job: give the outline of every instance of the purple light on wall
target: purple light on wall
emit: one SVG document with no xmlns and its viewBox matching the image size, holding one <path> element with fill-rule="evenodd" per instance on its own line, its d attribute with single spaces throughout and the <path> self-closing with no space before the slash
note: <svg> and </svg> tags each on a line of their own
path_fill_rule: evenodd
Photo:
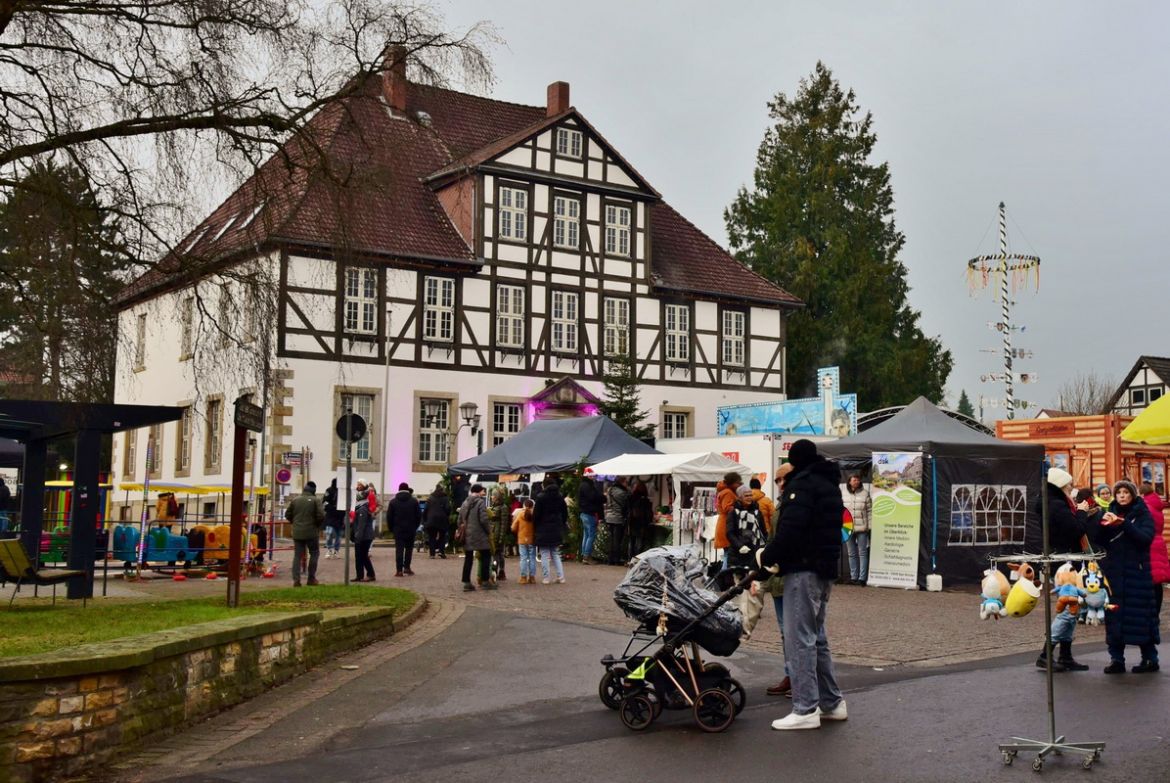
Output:
<svg viewBox="0 0 1170 783">
<path fill-rule="evenodd" d="M 581 407 L 581 409 L 584 414 L 588 416 L 594 416 L 599 415 L 600 412 L 598 406 L 595 404 L 587 404 Z"/>
</svg>

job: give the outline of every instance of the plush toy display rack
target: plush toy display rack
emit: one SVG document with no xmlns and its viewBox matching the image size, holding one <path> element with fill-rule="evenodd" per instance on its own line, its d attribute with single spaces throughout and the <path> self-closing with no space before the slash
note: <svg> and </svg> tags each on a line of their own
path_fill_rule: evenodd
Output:
<svg viewBox="0 0 1170 783">
<path fill-rule="evenodd" d="M 1053 566 L 1069 562 L 1079 562 L 1098 561 L 1105 556 L 1100 553 L 1078 553 L 1056 554 L 1046 552 L 1042 554 L 1024 554 L 988 557 L 993 564 L 1006 563 L 1026 563 L 1038 567 L 1038 571 L 1043 574 L 1042 590 L 1044 595 L 1047 707 L 1049 739 L 1045 741 L 1014 737 L 1010 743 L 1003 743 L 998 746 L 1005 765 L 1011 765 L 1019 751 L 1037 752 L 1031 768 L 1038 772 L 1043 769 L 1044 759 L 1047 755 L 1066 752 L 1084 755 L 1082 766 L 1088 770 L 1099 757 L 1106 746 L 1104 742 L 1066 742 L 1063 735 L 1057 736 L 1055 721 L 1053 677 L 1052 605 L 1051 596 Z M 1048 540 L 1047 530 L 1048 520 L 1046 502 L 1043 509 L 1044 541 Z"/>
</svg>

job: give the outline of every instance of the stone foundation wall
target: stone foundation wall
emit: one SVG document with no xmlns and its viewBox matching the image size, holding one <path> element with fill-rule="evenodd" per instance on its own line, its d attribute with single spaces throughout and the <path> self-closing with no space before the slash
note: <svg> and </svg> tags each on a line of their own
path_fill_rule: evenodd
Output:
<svg viewBox="0 0 1170 783">
<path fill-rule="evenodd" d="M 241 617 L 55 653 L 0 661 L 0 783 L 25 783 L 53 780 L 79 773 L 94 764 L 141 745 L 154 735 L 169 733 L 258 694 L 297 675 L 335 655 L 393 634 L 395 625 L 390 609 L 342 609 L 325 611 Z"/>
</svg>

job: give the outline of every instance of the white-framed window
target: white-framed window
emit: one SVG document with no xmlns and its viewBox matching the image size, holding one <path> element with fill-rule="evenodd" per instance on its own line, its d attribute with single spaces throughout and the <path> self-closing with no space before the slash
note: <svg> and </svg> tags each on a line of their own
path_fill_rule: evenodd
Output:
<svg viewBox="0 0 1170 783">
<path fill-rule="evenodd" d="M 522 407 L 521 403 L 503 402 L 494 402 L 492 413 L 493 417 L 492 448 L 499 445 L 521 430 L 521 421 Z"/>
<path fill-rule="evenodd" d="M 153 478 L 159 477 L 161 473 L 162 455 L 162 424 L 149 425 L 148 432 L 146 459 L 146 469 L 149 475 Z"/>
<path fill-rule="evenodd" d="M 626 299 L 618 298 L 605 298 L 604 303 L 604 333 L 603 348 L 605 355 L 627 355 L 629 350 L 630 301 Z"/>
<path fill-rule="evenodd" d="M 580 201 L 570 197 L 556 196 L 554 200 L 554 246 L 577 249 L 579 245 Z"/>
<path fill-rule="evenodd" d="M 135 351 L 134 358 L 135 368 L 143 368 L 145 364 L 146 338 L 146 331 L 147 317 L 144 313 L 137 316 L 136 324 Z"/>
<path fill-rule="evenodd" d="M 574 292 L 560 291 L 552 291 L 552 327 L 551 348 L 553 352 L 570 353 L 576 353 L 577 349 L 578 323 L 578 294 Z"/>
<path fill-rule="evenodd" d="M 351 460 L 355 463 L 366 463 L 371 461 L 371 435 L 375 427 L 374 415 L 375 409 L 375 400 L 373 394 L 343 393 L 340 397 L 340 410 L 344 414 L 347 406 L 351 406 L 352 413 L 359 415 L 366 423 L 366 433 L 361 439 L 353 443 L 351 453 Z M 338 436 L 338 462 L 345 462 L 345 442 Z"/>
<path fill-rule="evenodd" d="M 345 269 L 345 289 L 343 326 L 346 333 L 351 334 L 373 335 L 377 333 L 378 281 L 377 269 L 350 267 Z"/>
<path fill-rule="evenodd" d="M 1162 388 L 1158 387 L 1151 387 L 1148 392 L 1148 397 L 1150 404 L 1151 404 L 1157 400 L 1162 396 Z"/>
<path fill-rule="evenodd" d="M 223 403 L 221 399 L 209 399 L 206 408 L 207 413 L 204 468 L 207 472 L 217 472 L 221 463 L 222 449 Z"/>
<path fill-rule="evenodd" d="M 606 235 L 605 246 L 607 254 L 625 256 L 630 256 L 630 242 L 631 208 L 613 205 L 606 205 Z"/>
<path fill-rule="evenodd" d="M 184 359 L 188 358 L 192 355 L 193 339 L 194 315 L 194 307 L 195 303 L 193 297 L 188 297 L 183 299 L 181 306 L 181 327 L 180 350 L 180 359 Z"/>
<path fill-rule="evenodd" d="M 423 340 L 451 342 L 453 338 L 454 312 L 454 295 L 455 281 L 451 278 L 427 276 L 424 280 Z"/>
<path fill-rule="evenodd" d="M 419 421 L 419 437 L 417 449 L 417 459 L 418 463 L 446 464 L 448 451 L 447 431 L 451 404 L 450 399 L 436 399 L 420 398 L 418 411 Z M 431 402 L 439 402 L 438 415 L 433 418 L 427 417 L 427 405 Z"/>
<path fill-rule="evenodd" d="M 176 423 L 176 453 L 175 468 L 176 472 L 186 472 L 190 470 L 192 430 L 192 406 L 184 406 L 181 417 Z"/>
<path fill-rule="evenodd" d="M 743 367 L 745 360 L 745 312 L 733 310 L 725 310 L 723 314 L 722 333 L 722 357 L 724 366 Z"/>
<path fill-rule="evenodd" d="M 497 288 L 496 317 L 496 341 L 498 345 L 513 348 L 524 347 L 524 324 L 525 290 L 522 286 L 499 284 Z"/>
<path fill-rule="evenodd" d="M 127 477 L 132 477 L 136 475 L 136 456 L 138 433 L 137 429 L 127 430 L 124 435 L 123 475 Z"/>
<path fill-rule="evenodd" d="M 670 439 L 687 437 L 688 429 L 688 420 L 689 414 L 685 412 L 664 412 L 662 420 L 662 437 L 665 439 Z"/>
<path fill-rule="evenodd" d="M 557 155 L 565 157 L 580 158 L 582 155 L 582 145 L 583 137 L 580 131 L 573 130 L 566 128 L 557 128 Z"/>
<path fill-rule="evenodd" d="M 498 233 L 501 238 L 521 241 L 527 239 L 527 226 L 528 192 L 524 189 L 509 187 L 499 187 L 499 226 Z"/>
<path fill-rule="evenodd" d="M 685 363 L 690 361 L 690 308 L 685 305 L 678 305 L 668 304 L 665 308 L 665 360 L 669 362 Z"/>
<path fill-rule="evenodd" d="M 1144 405 L 1146 402 L 1146 390 L 1143 388 L 1131 389 L 1131 404 L 1136 405 Z"/>
</svg>

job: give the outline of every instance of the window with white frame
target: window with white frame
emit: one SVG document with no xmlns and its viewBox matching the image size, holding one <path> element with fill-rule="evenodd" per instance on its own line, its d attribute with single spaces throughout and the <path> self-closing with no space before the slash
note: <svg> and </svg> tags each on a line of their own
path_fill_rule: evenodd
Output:
<svg viewBox="0 0 1170 783">
<path fill-rule="evenodd" d="M 579 158 L 582 156 L 582 147 L 583 137 L 581 132 L 564 128 L 557 128 L 557 155 L 566 157 Z"/>
<path fill-rule="evenodd" d="M 688 429 L 688 422 L 689 414 L 685 412 L 664 412 L 662 420 L 662 438 L 667 439 L 682 438 L 687 437 Z"/>
<path fill-rule="evenodd" d="M 451 403 L 450 399 L 434 399 L 420 398 L 418 402 L 419 436 L 417 447 L 417 459 L 418 463 L 446 464 L 448 452 L 447 432 Z M 428 403 L 438 403 L 438 414 L 432 418 L 427 415 Z"/>
<path fill-rule="evenodd" d="M 499 192 L 499 228 L 498 233 L 501 238 L 521 241 L 527 239 L 527 225 L 528 191 L 523 189 L 510 187 L 500 187 Z"/>
<path fill-rule="evenodd" d="M 494 402 L 492 413 L 493 417 L 492 448 L 499 445 L 521 430 L 521 403 L 501 402 Z"/>
<path fill-rule="evenodd" d="M 136 453 L 138 434 L 138 430 L 127 430 L 124 435 L 123 476 L 132 477 L 136 475 Z"/>
<path fill-rule="evenodd" d="M 616 298 L 605 298 L 604 303 L 604 334 L 603 347 L 605 355 L 626 355 L 629 351 L 630 302 L 626 299 Z"/>
<path fill-rule="evenodd" d="M 570 197 L 556 196 L 554 200 L 554 245 L 558 247 L 577 249 L 579 245 L 580 201 Z"/>
<path fill-rule="evenodd" d="M 690 361 L 690 308 L 685 305 L 674 305 L 668 304 L 665 308 L 665 358 L 667 362 L 685 363 Z"/>
<path fill-rule="evenodd" d="M 613 205 L 606 205 L 606 236 L 605 247 L 608 254 L 623 256 L 630 256 L 630 242 L 631 208 Z"/>
<path fill-rule="evenodd" d="M 137 316 L 136 326 L 135 349 L 135 368 L 142 368 L 145 366 L 146 332 L 147 317 L 144 313 Z"/>
<path fill-rule="evenodd" d="M 450 278 L 428 276 L 424 280 L 423 340 L 449 342 L 453 341 L 454 307 L 454 295 L 455 281 Z"/>
<path fill-rule="evenodd" d="M 726 310 L 723 313 L 722 336 L 722 353 L 724 366 L 743 367 L 745 360 L 745 315 L 742 311 Z"/>
<path fill-rule="evenodd" d="M 207 414 L 204 463 L 205 470 L 211 472 L 218 471 L 221 462 L 222 448 L 222 430 L 223 404 L 221 399 L 212 399 L 207 402 L 206 410 Z"/>
<path fill-rule="evenodd" d="M 496 317 L 496 343 L 500 346 L 512 348 L 519 348 L 524 346 L 524 323 L 525 289 L 519 286 L 500 284 L 497 288 Z"/>
<path fill-rule="evenodd" d="M 351 406 L 351 412 L 360 416 L 366 423 L 366 433 L 362 438 L 352 444 L 351 455 L 351 460 L 356 463 L 365 463 L 371 461 L 371 435 L 375 427 L 374 415 L 375 411 L 375 400 L 373 394 L 343 393 L 340 396 L 340 410 L 343 415 L 347 406 Z M 337 441 L 338 447 L 337 458 L 339 462 L 346 460 L 346 443 L 339 437 Z"/>
<path fill-rule="evenodd" d="M 175 468 L 176 472 L 186 472 L 190 470 L 190 466 L 192 431 L 192 406 L 185 406 L 182 410 L 182 415 L 176 423 L 176 451 Z"/>
<path fill-rule="evenodd" d="M 156 478 L 161 474 L 162 452 L 162 424 L 153 424 L 148 429 L 147 447 L 146 458 L 146 471 L 152 478 Z"/>
<path fill-rule="evenodd" d="M 194 297 L 187 297 L 182 301 L 181 308 L 181 326 L 180 349 L 180 359 L 191 357 L 193 342 L 194 312 Z"/>
<path fill-rule="evenodd" d="M 376 269 L 350 267 L 345 269 L 345 293 L 343 313 L 343 323 L 345 334 L 373 335 L 377 333 L 378 277 Z"/>
<path fill-rule="evenodd" d="M 551 348 L 553 352 L 570 353 L 576 353 L 577 349 L 578 315 L 578 294 L 574 292 L 558 291 L 552 291 L 552 317 Z"/>
</svg>

